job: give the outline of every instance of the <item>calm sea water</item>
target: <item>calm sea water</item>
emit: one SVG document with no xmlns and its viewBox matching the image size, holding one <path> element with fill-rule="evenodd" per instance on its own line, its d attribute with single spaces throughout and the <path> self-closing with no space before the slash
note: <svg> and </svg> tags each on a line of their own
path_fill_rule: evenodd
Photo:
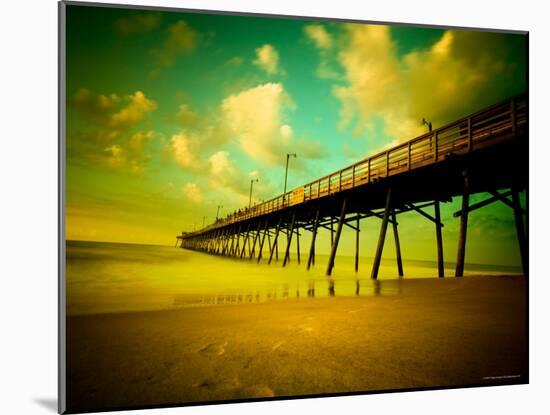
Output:
<svg viewBox="0 0 550 415">
<path fill-rule="evenodd" d="M 308 272 L 302 257 L 302 263 L 298 266 L 295 255 L 283 270 L 280 260 L 269 265 L 264 261 L 232 259 L 164 246 L 67 241 L 67 302 L 69 315 L 79 314 L 166 309 L 184 307 L 266 301 L 301 296 L 358 295 L 372 295 L 396 288 L 395 284 L 384 284 L 385 280 L 396 278 L 397 274 L 395 260 L 383 259 L 378 282 L 370 279 L 371 258 L 360 258 L 359 274 L 354 272 L 354 257 L 337 256 L 332 282 L 324 274 L 328 258 L 319 254 L 316 258 L 316 265 Z M 437 276 L 437 264 L 430 261 L 404 261 L 405 278 L 424 278 Z M 466 274 L 520 274 L 522 269 L 515 267 L 470 264 L 466 266 Z M 446 266 L 446 275 L 454 275 L 453 263 Z"/>
</svg>

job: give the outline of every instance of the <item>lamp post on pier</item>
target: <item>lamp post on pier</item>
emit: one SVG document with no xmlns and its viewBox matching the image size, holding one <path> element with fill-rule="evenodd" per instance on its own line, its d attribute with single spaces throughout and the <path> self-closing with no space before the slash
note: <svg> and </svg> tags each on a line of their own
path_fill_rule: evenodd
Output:
<svg viewBox="0 0 550 415">
<path fill-rule="evenodd" d="M 217 207 L 216 220 L 217 222 L 219 218 L 219 216 L 220 208 L 224 208 L 223 207 L 222 205 L 218 205 Z"/>
<path fill-rule="evenodd" d="M 424 118 L 422 118 L 422 124 L 428 126 L 429 132 L 432 132 L 432 122 L 427 120 Z"/>
<path fill-rule="evenodd" d="M 290 153 L 292 154 L 287 153 L 286 155 L 286 159 L 285 178 L 284 184 L 283 199 L 283 206 L 284 206 L 286 198 L 287 181 L 288 175 L 289 158 L 292 156 L 292 157 L 296 158 L 296 153 Z"/>
<path fill-rule="evenodd" d="M 254 182 L 258 182 L 260 180 L 257 178 L 255 179 L 251 179 L 250 181 L 250 185 L 249 202 L 249 209 L 251 206 L 252 196 L 253 184 Z"/>
</svg>

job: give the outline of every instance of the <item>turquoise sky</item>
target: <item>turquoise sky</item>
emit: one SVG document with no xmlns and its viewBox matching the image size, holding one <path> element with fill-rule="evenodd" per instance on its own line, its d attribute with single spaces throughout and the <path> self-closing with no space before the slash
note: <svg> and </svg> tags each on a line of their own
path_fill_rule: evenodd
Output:
<svg viewBox="0 0 550 415">
<path fill-rule="evenodd" d="M 254 203 L 282 193 L 286 152 L 298 153 L 298 158 L 290 160 L 289 189 L 312 180 L 423 132 L 422 117 L 430 119 L 436 127 L 526 89 L 526 38 L 521 35 L 314 21 L 135 10 L 79 6 L 67 6 L 67 239 L 171 244 L 175 234 L 213 221 L 219 203 L 224 215 L 248 204 L 249 181 L 255 178 Z M 496 204 L 472 214 L 473 231 L 469 235 L 469 260 L 485 263 L 519 264 L 511 210 Z M 434 231 L 426 220 L 409 213 L 402 218 L 403 245 L 409 249 L 411 259 L 432 259 Z M 446 248 L 455 255 L 457 222 L 451 215 L 457 206 L 444 206 Z M 375 233 L 379 224 L 373 222 L 364 225 Z M 364 255 L 370 255 L 370 240 L 365 240 Z M 344 235 L 344 249 L 351 245 L 351 236 Z M 493 252 L 482 247 L 496 247 Z"/>
</svg>

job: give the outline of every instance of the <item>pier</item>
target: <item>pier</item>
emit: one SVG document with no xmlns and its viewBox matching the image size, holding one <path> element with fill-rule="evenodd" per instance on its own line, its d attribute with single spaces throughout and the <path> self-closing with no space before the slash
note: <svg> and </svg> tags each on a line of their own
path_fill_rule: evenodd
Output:
<svg viewBox="0 0 550 415">
<path fill-rule="evenodd" d="M 525 221 L 526 211 L 521 207 L 519 194 L 528 188 L 528 115 L 526 94 L 520 94 L 393 147 L 316 180 L 293 189 L 272 199 L 241 210 L 237 213 L 193 232 L 183 233 L 176 237 L 176 246 L 213 254 L 259 261 L 264 257 L 269 265 L 274 261 L 280 261 L 283 267 L 287 265 L 294 245 L 297 260 L 309 269 L 315 265 L 317 236 L 319 232 L 329 232 L 331 243 L 329 259 L 326 265 L 326 276 L 331 276 L 337 255 L 340 237 L 345 226 L 355 232 L 355 271 L 359 269 L 359 238 L 362 219 L 380 221 L 380 229 L 370 277 L 377 279 L 388 229 L 391 225 L 396 251 L 398 276 L 404 275 L 399 237 L 399 214 L 413 211 L 432 223 L 436 237 L 436 247 L 439 277 L 444 277 L 444 259 L 440 205 L 451 201 L 452 197 L 461 197 L 461 208 L 452 216 L 460 221 L 455 277 L 463 276 L 464 270 L 469 213 L 493 203 L 503 203 L 511 208 L 510 213 L 514 217 L 523 272 L 528 275 L 527 235 Z M 302 259 L 300 242 L 305 230 L 312 236 Z M 470 195 L 486 192 L 489 196 L 484 200 L 470 205 Z M 281 234 L 286 236 L 284 244 L 280 244 Z"/>
</svg>

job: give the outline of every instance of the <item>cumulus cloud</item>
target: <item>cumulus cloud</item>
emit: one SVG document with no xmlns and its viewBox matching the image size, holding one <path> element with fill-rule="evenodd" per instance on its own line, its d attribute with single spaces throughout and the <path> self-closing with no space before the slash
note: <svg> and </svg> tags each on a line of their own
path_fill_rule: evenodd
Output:
<svg viewBox="0 0 550 415">
<path fill-rule="evenodd" d="M 180 104 L 176 116 L 176 120 L 180 123 L 185 127 L 192 127 L 196 125 L 199 121 L 199 117 L 197 113 L 191 110 L 190 106 L 186 104 Z"/>
<path fill-rule="evenodd" d="M 238 141 L 241 147 L 250 157 L 264 161 L 271 164 L 278 162 L 292 136 L 292 128 L 284 122 L 285 112 L 294 108 L 293 102 L 280 83 L 267 83 L 230 96 L 224 99 L 221 106 L 223 121 L 231 133 Z"/>
<path fill-rule="evenodd" d="M 158 107 L 154 100 L 147 98 L 143 92 L 138 90 L 135 93 L 122 98 L 115 94 L 103 95 L 104 94 L 95 95 L 85 88 L 81 88 L 69 100 L 69 105 L 81 115 L 82 115 L 90 120 L 95 131 L 95 136 L 97 141 L 112 141 L 122 136 L 143 121 L 148 113 L 153 111 Z"/>
<path fill-rule="evenodd" d="M 187 199 L 194 203 L 198 204 L 202 202 L 203 200 L 203 196 L 201 191 L 196 183 L 186 183 L 183 188 L 183 192 Z"/>
<path fill-rule="evenodd" d="M 244 59 L 240 56 L 234 56 L 226 61 L 224 64 L 224 66 L 240 66 L 244 61 Z"/>
<path fill-rule="evenodd" d="M 320 61 L 315 74 L 320 78 L 325 79 L 342 80 L 342 75 L 336 65 L 336 61 L 335 57 L 338 49 L 334 47 L 337 42 L 335 37 L 327 31 L 324 25 L 318 24 L 311 24 L 304 26 L 304 32 L 308 41 L 314 45 L 319 50 Z"/>
<path fill-rule="evenodd" d="M 136 91 L 134 94 L 129 96 L 127 105 L 119 111 L 111 116 L 111 122 L 112 126 L 118 129 L 122 129 L 127 128 L 143 120 L 146 114 L 156 109 L 156 102 L 147 98 L 144 93 L 140 91 Z"/>
<path fill-rule="evenodd" d="M 151 155 L 147 147 L 148 143 L 155 138 L 156 134 L 151 130 L 146 132 L 138 132 L 131 135 L 128 139 L 117 144 L 113 144 L 104 148 L 103 153 L 97 154 L 92 156 L 96 161 L 105 165 L 110 168 L 128 173 L 141 175 L 144 171 L 151 158 Z"/>
<path fill-rule="evenodd" d="M 428 49 L 416 50 L 400 56 L 389 26 L 377 25 L 346 25 L 347 46 L 338 54 L 338 60 L 345 72 L 345 86 L 334 86 L 333 93 L 341 101 L 340 127 L 352 126 L 358 135 L 369 135 L 376 120 L 382 120 L 385 134 L 397 142 L 407 140 L 425 131 L 420 121 L 424 117 L 431 120 L 436 127 L 464 114 L 469 109 L 489 104 L 496 98 L 492 95 L 496 85 L 506 85 L 502 78 L 511 74 L 514 68 L 504 56 L 507 50 L 501 34 L 460 31 L 446 31 L 439 40 Z"/>
<path fill-rule="evenodd" d="M 68 115 L 71 120 L 77 119 L 81 130 L 74 130 L 67 141 L 67 149 L 76 159 L 92 161 L 97 164 L 122 171 L 138 174 L 143 173 L 151 157 L 149 149 L 149 144 L 158 134 L 151 130 L 147 131 L 140 130 L 140 124 L 144 121 L 147 114 L 156 109 L 156 102 L 146 97 L 143 92 L 137 91 L 133 94 L 121 98 L 117 94 L 96 95 L 85 88 L 80 88 L 69 100 L 69 107 Z"/>
<path fill-rule="evenodd" d="M 74 108 L 89 116 L 91 116 L 97 119 L 103 119 L 117 106 L 120 101 L 120 97 L 116 94 L 104 95 L 103 94 L 97 95 L 92 94 L 87 88 L 80 88 L 69 100 L 69 104 Z"/>
<path fill-rule="evenodd" d="M 328 33 L 323 25 L 319 24 L 309 24 L 304 27 L 304 31 L 308 39 L 312 41 L 318 49 L 329 49 L 333 46 L 333 41 L 332 36 Z"/>
<path fill-rule="evenodd" d="M 212 186 L 215 187 L 229 189 L 238 195 L 244 196 L 248 188 L 248 181 L 250 176 L 243 172 L 233 161 L 230 157 L 229 151 L 217 151 L 208 158 L 209 174 L 209 180 Z"/>
<path fill-rule="evenodd" d="M 157 57 L 158 63 L 162 66 L 172 66 L 178 56 L 188 54 L 195 50 L 198 45 L 200 37 L 200 34 L 196 31 L 184 21 L 180 20 L 172 25 L 167 30 L 167 37 L 161 48 L 153 50 L 153 54 Z"/>
<path fill-rule="evenodd" d="M 171 137 L 169 145 L 173 158 L 177 164 L 186 169 L 195 169 L 199 159 L 198 155 L 199 147 L 199 142 L 196 138 L 185 132 L 179 132 L 181 133 L 175 134 Z"/>
<path fill-rule="evenodd" d="M 115 23 L 117 30 L 124 35 L 139 33 L 149 32 L 157 28 L 160 24 L 162 15 L 157 12 L 145 12 L 137 14 L 132 14 L 119 18 Z"/>
<path fill-rule="evenodd" d="M 263 70 L 269 75 L 273 75 L 280 72 L 279 66 L 279 54 L 273 46 L 269 44 L 265 44 L 255 50 L 256 54 L 256 58 L 253 62 L 254 64 Z"/>
</svg>

